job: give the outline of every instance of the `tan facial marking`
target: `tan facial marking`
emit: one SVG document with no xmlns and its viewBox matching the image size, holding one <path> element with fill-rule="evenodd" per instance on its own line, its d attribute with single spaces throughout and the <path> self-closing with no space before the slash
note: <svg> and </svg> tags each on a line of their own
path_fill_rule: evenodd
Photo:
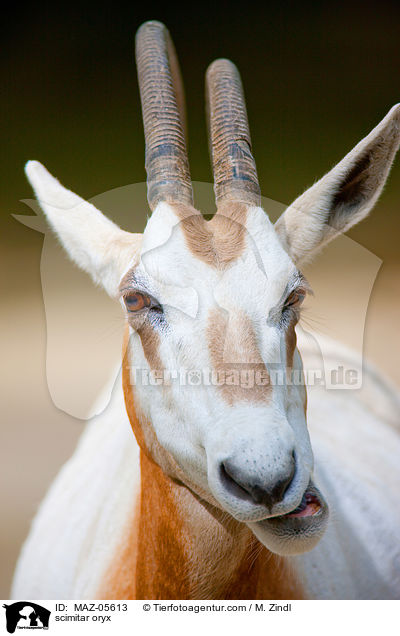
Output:
<svg viewBox="0 0 400 636">
<path fill-rule="evenodd" d="M 250 401 L 265 402 L 269 400 L 271 387 L 269 374 L 264 362 L 261 357 L 253 327 L 249 318 L 242 311 L 229 315 L 223 309 L 215 309 L 210 312 L 208 321 L 207 338 L 213 369 L 218 373 L 222 380 L 219 388 L 224 399 L 231 405 L 235 402 L 242 400 Z"/>
<path fill-rule="evenodd" d="M 286 356 L 286 366 L 289 371 L 293 365 L 293 359 L 294 353 L 297 343 L 297 338 L 295 330 L 295 327 L 297 323 L 297 317 L 294 315 L 289 324 L 286 330 L 285 334 Z"/>
<path fill-rule="evenodd" d="M 228 203 L 226 202 L 219 207 L 217 214 L 209 222 L 193 207 L 179 203 L 174 203 L 172 208 L 181 221 L 180 225 L 185 237 L 186 244 L 193 255 L 212 267 L 223 268 L 231 263 L 241 255 L 245 247 L 247 208 L 245 204 L 234 202 Z"/>
<path fill-rule="evenodd" d="M 151 370 L 154 371 L 162 371 L 164 367 L 159 353 L 160 343 L 160 339 L 159 335 L 151 325 L 143 320 L 143 324 L 136 330 L 140 338 L 145 356 Z"/>
</svg>

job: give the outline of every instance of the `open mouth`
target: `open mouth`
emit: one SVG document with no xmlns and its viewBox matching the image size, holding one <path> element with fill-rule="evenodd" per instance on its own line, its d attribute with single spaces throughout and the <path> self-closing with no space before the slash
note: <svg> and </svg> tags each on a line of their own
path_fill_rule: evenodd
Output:
<svg viewBox="0 0 400 636">
<path fill-rule="evenodd" d="M 308 517 L 312 517 L 316 515 L 321 512 L 322 508 L 322 504 L 316 493 L 314 491 L 306 490 L 300 503 L 298 507 L 294 510 L 289 513 L 282 515 L 282 518 L 291 518 Z"/>
<path fill-rule="evenodd" d="M 319 542 L 326 528 L 329 517 L 329 507 L 322 494 L 316 486 L 310 481 L 299 505 L 291 511 L 285 514 L 267 518 L 261 521 L 249 525 L 258 539 L 271 551 L 284 556 L 301 554 L 310 550 Z"/>
</svg>

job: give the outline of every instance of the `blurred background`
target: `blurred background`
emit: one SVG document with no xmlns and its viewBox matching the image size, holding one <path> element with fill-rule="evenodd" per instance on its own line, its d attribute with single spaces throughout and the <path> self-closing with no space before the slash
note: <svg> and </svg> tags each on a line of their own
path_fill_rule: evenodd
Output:
<svg viewBox="0 0 400 636">
<path fill-rule="evenodd" d="M 23 166 L 28 159 L 40 159 L 62 182 L 85 198 L 121 186 L 145 181 L 144 146 L 139 97 L 133 56 L 134 33 L 143 21 L 156 18 L 167 24 L 177 47 L 186 89 L 192 179 L 204 182 L 211 181 L 204 113 L 204 72 L 215 57 L 229 57 L 238 65 L 243 78 L 256 161 L 263 195 L 286 205 L 341 158 L 380 121 L 392 105 L 400 100 L 399 2 L 374 2 L 227 3 L 188 3 L 186 9 L 167 3 L 97 3 L 86 2 L 75 8 L 73 3 L 20 3 L 9 5 L 7 19 L 2 21 L 1 86 L 1 251 L 2 426 L 0 503 L 2 511 L 0 597 L 7 598 L 17 555 L 39 501 L 62 463 L 69 457 L 84 423 L 64 413 L 52 403 L 45 379 L 46 327 L 39 266 L 44 235 L 18 223 L 10 214 L 30 214 L 21 200 L 33 197 L 24 175 Z M 364 337 L 364 353 L 396 383 L 400 383 L 398 326 L 400 320 L 399 253 L 400 163 L 398 158 L 385 190 L 372 216 L 349 232 L 349 236 L 383 261 L 370 298 Z M 147 209 L 133 209 L 128 229 L 143 231 Z M 340 321 L 344 310 L 336 304 L 337 288 L 329 282 L 327 293 Z M 329 278 L 329 270 L 315 265 L 316 285 Z"/>
</svg>

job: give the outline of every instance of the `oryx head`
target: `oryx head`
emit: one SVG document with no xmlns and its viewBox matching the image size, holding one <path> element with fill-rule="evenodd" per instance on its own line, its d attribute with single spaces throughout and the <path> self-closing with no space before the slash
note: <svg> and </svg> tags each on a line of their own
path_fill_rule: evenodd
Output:
<svg viewBox="0 0 400 636">
<path fill-rule="evenodd" d="M 186 151 L 183 96 L 178 65 L 168 31 L 159 22 L 147 22 L 137 33 L 136 52 L 145 131 L 148 199 L 152 214 L 142 235 L 124 232 L 90 204 L 64 188 L 38 162 L 28 162 L 26 172 L 45 214 L 72 259 L 123 305 L 129 327 L 126 366 L 145 371 L 134 386 L 125 386 L 129 413 L 131 396 L 136 405 L 135 430 L 142 448 L 170 475 L 186 485 L 199 496 L 248 525 L 267 548 L 285 555 L 310 549 L 322 535 L 327 519 L 327 506 L 312 480 L 313 456 L 307 431 L 306 388 L 286 381 L 294 369 L 301 369 L 301 359 L 297 350 L 295 328 L 309 286 L 300 268 L 320 247 L 367 215 L 379 196 L 399 144 L 400 107 L 394 106 L 382 122 L 324 177 L 297 199 L 273 226 L 260 204 L 260 194 L 239 73 L 230 60 L 213 61 L 207 72 L 207 107 L 211 155 L 213 165 L 217 212 L 209 222 L 193 206 L 191 181 Z M 271 382 L 272 373 L 285 381 Z"/>
</svg>

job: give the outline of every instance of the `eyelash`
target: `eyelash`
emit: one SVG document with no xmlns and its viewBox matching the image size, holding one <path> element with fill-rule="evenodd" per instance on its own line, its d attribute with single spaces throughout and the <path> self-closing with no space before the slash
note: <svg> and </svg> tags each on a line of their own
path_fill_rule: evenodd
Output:
<svg viewBox="0 0 400 636">
<path fill-rule="evenodd" d="M 296 309 L 300 307 L 304 300 L 306 295 L 306 291 L 302 289 L 297 289 L 292 292 L 289 295 L 286 300 L 283 309 L 283 311 L 291 309 Z M 292 297 L 294 297 L 294 298 L 293 302 L 289 302 Z"/>
<path fill-rule="evenodd" d="M 306 291 L 302 289 L 292 291 L 287 298 L 283 307 L 281 314 L 280 325 L 287 327 L 292 318 L 293 314 L 299 319 L 302 304 L 306 295 Z M 297 299 L 292 302 L 288 303 L 288 302 L 292 296 Z"/>
</svg>

